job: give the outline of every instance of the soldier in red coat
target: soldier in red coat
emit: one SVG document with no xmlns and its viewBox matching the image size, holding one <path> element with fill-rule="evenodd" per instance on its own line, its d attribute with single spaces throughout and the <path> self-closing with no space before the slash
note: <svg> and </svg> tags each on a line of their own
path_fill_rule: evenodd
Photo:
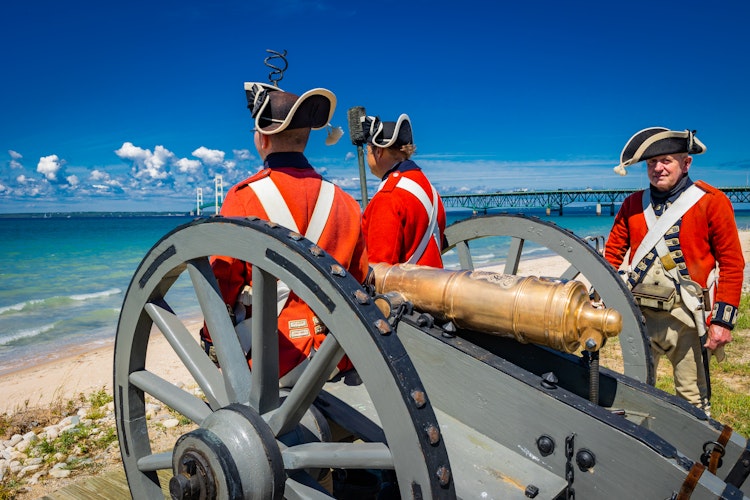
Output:
<svg viewBox="0 0 750 500">
<path fill-rule="evenodd" d="M 688 175 L 693 155 L 705 152 L 706 148 L 693 131 L 674 131 L 658 127 L 640 130 L 628 142 L 622 152 L 620 164 L 614 170 L 624 175 L 626 167 L 645 160 L 650 184 L 649 189 L 631 194 L 624 202 L 616 217 L 605 247 L 605 258 L 617 269 L 624 267 L 628 284 L 645 317 L 655 366 L 663 355 L 673 364 L 676 393 L 691 403 L 708 411 L 710 407 L 709 355 L 713 352 L 720 361 L 723 357 L 723 346 L 732 340 L 731 330 L 736 323 L 744 270 L 744 261 L 731 203 L 725 194 L 702 181 L 693 182 Z M 629 249 L 629 260 L 622 264 Z"/>
<path fill-rule="evenodd" d="M 363 225 L 370 263 L 408 263 L 443 268 L 441 253 L 446 223 L 445 211 L 440 196 L 417 164 L 410 159 L 415 151 L 410 120 L 406 114 L 402 114 L 396 122 L 382 122 L 376 117 L 369 116 L 363 117 L 363 129 L 367 144 L 367 159 L 371 172 L 382 180 L 377 192 L 365 209 L 363 216 Z"/>
<path fill-rule="evenodd" d="M 368 259 L 361 227 L 361 212 L 357 201 L 317 173 L 304 154 L 311 130 L 325 127 L 332 117 L 336 102 L 334 94 L 324 88 L 313 89 L 299 96 L 269 85 L 251 82 L 245 84 L 248 106 L 255 121 L 254 144 L 264 164 L 261 171 L 236 185 L 228 192 L 221 209 L 221 216 L 255 216 L 275 222 L 301 234 L 333 256 L 358 282 L 364 282 L 368 271 Z M 304 363 L 325 339 L 326 328 L 303 301 L 279 282 L 278 307 L 279 350 L 281 385 L 292 385 L 295 380 L 292 371 L 301 372 Z M 217 256 L 212 259 L 212 267 L 225 302 L 239 323 L 250 310 L 252 268 L 247 263 L 229 257 Z M 210 348 L 210 336 L 203 328 L 204 344 Z M 338 367 L 343 370 L 352 367 L 345 359 Z"/>
</svg>

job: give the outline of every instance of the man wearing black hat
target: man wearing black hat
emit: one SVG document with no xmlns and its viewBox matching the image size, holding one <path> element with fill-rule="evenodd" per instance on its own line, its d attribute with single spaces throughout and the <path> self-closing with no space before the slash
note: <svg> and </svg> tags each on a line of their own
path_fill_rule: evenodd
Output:
<svg viewBox="0 0 750 500">
<path fill-rule="evenodd" d="M 361 226 L 361 212 L 357 201 L 317 173 L 304 155 L 310 132 L 327 126 L 334 112 L 336 97 L 326 89 L 313 89 L 298 97 L 268 84 L 245 83 L 248 107 L 255 122 L 254 143 L 265 166 L 261 171 L 236 185 L 228 192 L 221 209 L 221 215 L 246 217 L 253 215 L 279 224 L 303 235 L 335 258 L 358 282 L 364 282 L 368 269 L 368 261 Z M 325 338 L 326 329 L 308 306 L 283 284 L 278 284 L 278 314 L 280 373 L 282 385 L 294 385 L 294 373 L 301 371 L 304 363 Z M 234 311 L 238 323 L 242 320 L 251 301 L 251 266 L 236 259 L 218 256 L 212 259 L 212 267 L 225 302 Z M 204 344 L 210 346 L 210 336 L 203 330 Z M 350 367 L 346 359 L 338 367 L 343 370 Z"/>
<path fill-rule="evenodd" d="M 616 217 L 605 248 L 605 258 L 619 270 L 629 249 L 630 257 L 624 268 L 628 284 L 645 317 L 655 370 L 661 356 L 665 356 L 672 362 L 676 394 L 708 412 L 710 408 L 709 356 L 712 352 L 720 362 L 724 358 L 723 346 L 732 340 L 731 331 L 736 323 L 744 269 L 744 262 L 731 202 L 722 192 L 702 181 L 693 182 L 688 175 L 693 154 L 702 154 L 707 149 L 692 131 L 674 131 L 658 127 L 640 130 L 625 145 L 616 172 L 625 175 L 625 168 L 645 160 L 650 184 L 650 189 L 637 192 L 626 198 Z"/>
<path fill-rule="evenodd" d="M 440 197 L 421 169 L 410 159 L 416 148 L 413 143 L 411 122 L 406 114 L 402 114 L 396 122 L 382 122 L 378 117 L 363 116 L 363 130 L 367 143 L 367 159 L 371 172 L 382 180 L 377 192 L 365 209 L 363 216 L 363 224 L 370 262 L 391 264 L 408 263 L 443 268 L 441 250 L 446 221 L 445 211 Z"/>
</svg>

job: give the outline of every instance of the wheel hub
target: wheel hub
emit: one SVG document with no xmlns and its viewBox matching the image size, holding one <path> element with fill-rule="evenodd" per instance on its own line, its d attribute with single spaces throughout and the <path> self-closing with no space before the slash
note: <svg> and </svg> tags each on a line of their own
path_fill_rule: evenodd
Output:
<svg viewBox="0 0 750 500">
<path fill-rule="evenodd" d="M 234 404 L 210 414 L 199 428 L 180 437 L 175 445 L 172 461 L 173 477 L 169 482 L 170 493 L 173 499 L 188 500 L 219 498 L 282 498 L 286 476 L 280 449 L 272 432 L 263 419 L 249 407 Z"/>
<path fill-rule="evenodd" d="M 178 468 L 175 475 L 171 479 L 169 483 L 169 489 L 172 499 L 187 500 L 206 498 L 216 498 L 216 481 L 206 457 L 196 449 L 191 449 L 185 451 L 179 461 Z"/>
</svg>

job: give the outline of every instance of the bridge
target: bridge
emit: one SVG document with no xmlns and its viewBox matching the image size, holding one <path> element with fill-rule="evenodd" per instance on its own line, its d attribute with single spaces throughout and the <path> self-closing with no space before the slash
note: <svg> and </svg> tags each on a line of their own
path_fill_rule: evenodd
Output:
<svg viewBox="0 0 750 500">
<path fill-rule="evenodd" d="M 596 204 L 598 215 L 603 207 L 609 207 L 610 215 L 614 215 L 615 204 L 621 203 L 626 197 L 640 189 L 621 189 L 550 190 L 536 191 L 517 190 L 512 192 L 501 192 L 482 194 L 451 194 L 441 195 L 445 208 L 463 208 L 485 213 L 491 209 L 514 208 L 546 208 L 548 215 L 553 209 L 563 216 L 563 208 L 573 203 L 583 203 Z M 750 203 L 750 186 L 742 187 L 724 187 L 718 188 L 729 197 L 733 204 L 742 203 Z"/>
<path fill-rule="evenodd" d="M 204 203 L 203 194 L 203 189 L 199 187 L 196 190 L 196 208 L 195 215 L 201 216 L 205 209 L 213 207 L 214 209 L 214 214 L 218 214 L 224 198 L 223 185 L 223 177 L 220 175 L 216 175 L 214 179 L 214 188 L 215 198 L 213 203 L 209 202 Z"/>
<path fill-rule="evenodd" d="M 549 190 L 534 191 L 520 190 L 509 192 L 502 192 L 479 194 L 449 194 L 441 195 L 445 208 L 460 208 L 469 209 L 479 213 L 486 213 L 488 210 L 510 208 L 516 209 L 545 208 L 548 214 L 553 210 L 563 216 L 564 207 L 574 203 L 591 204 L 596 204 L 598 215 L 603 207 L 608 207 L 611 216 L 615 214 L 615 205 L 621 203 L 629 195 L 639 190 L 634 188 L 619 189 Z M 196 197 L 196 209 L 197 215 L 201 215 L 205 210 L 213 208 L 213 212 L 218 214 L 223 200 L 223 187 L 221 175 L 214 178 L 215 186 L 215 200 L 204 203 L 202 188 L 197 188 Z M 750 186 L 719 187 L 725 193 L 733 204 L 750 203 Z"/>
</svg>

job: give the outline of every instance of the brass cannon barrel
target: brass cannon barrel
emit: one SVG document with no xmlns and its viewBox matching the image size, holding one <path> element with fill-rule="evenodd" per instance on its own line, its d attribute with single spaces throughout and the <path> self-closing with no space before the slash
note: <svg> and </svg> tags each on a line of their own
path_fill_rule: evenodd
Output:
<svg viewBox="0 0 750 500">
<path fill-rule="evenodd" d="M 372 265 L 374 287 L 378 294 L 397 294 L 414 305 L 417 310 L 429 313 L 439 319 L 451 321 L 458 327 L 500 336 L 516 338 L 519 342 L 543 345 L 563 352 L 574 353 L 582 346 L 586 351 L 597 351 L 608 338 L 618 335 L 622 328 L 622 317 L 616 310 L 592 306 L 585 285 L 576 281 L 561 282 L 533 277 L 526 277 L 479 271 L 454 271 L 406 264 L 390 265 L 381 263 Z"/>
</svg>

